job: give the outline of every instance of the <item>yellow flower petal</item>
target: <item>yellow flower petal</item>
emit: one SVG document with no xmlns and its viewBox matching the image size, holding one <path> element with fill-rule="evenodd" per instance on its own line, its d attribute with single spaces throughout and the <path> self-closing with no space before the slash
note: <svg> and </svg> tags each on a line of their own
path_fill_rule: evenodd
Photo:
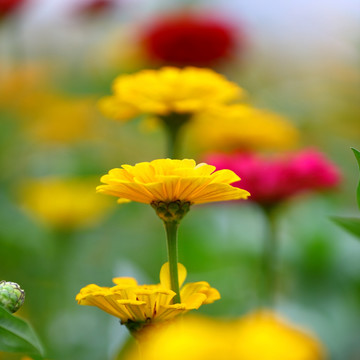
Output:
<svg viewBox="0 0 360 360">
<path fill-rule="evenodd" d="M 117 120 L 126 121 L 138 115 L 138 110 L 133 106 L 125 102 L 122 102 L 113 96 L 108 96 L 99 100 L 98 105 L 99 109 L 103 112 L 103 114 L 110 118 Z"/>
<path fill-rule="evenodd" d="M 167 289 L 171 289 L 170 275 L 169 262 L 167 262 L 161 267 L 160 274 L 160 282 L 163 287 Z M 178 273 L 179 287 L 181 287 L 186 279 L 187 273 L 185 266 L 180 263 L 178 263 Z"/>
<path fill-rule="evenodd" d="M 117 285 L 125 288 L 128 287 L 132 287 L 137 285 L 137 281 L 133 278 L 127 277 L 117 277 L 112 279 L 113 283 Z"/>
</svg>

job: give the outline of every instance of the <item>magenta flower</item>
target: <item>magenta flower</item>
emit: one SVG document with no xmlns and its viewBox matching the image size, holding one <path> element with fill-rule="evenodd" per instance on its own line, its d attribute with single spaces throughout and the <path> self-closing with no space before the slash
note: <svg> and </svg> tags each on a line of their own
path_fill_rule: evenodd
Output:
<svg viewBox="0 0 360 360">
<path fill-rule="evenodd" d="M 340 181 L 340 170 L 324 156 L 324 154 L 312 149 L 308 149 L 292 154 L 267 157 L 252 153 L 218 154 L 212 154 L 206 157 L 206 163 L 214 165 L 218 169 L 230 169 L 236 173 L 241 179 L 241 187 L 251 193 L 251 200 L 265 206 L 276 204 L 298 194 L 310 191 L 320 191 L 336 187 Z M 237 182 L 232 185 L 236 186 Z"/>
</svg>

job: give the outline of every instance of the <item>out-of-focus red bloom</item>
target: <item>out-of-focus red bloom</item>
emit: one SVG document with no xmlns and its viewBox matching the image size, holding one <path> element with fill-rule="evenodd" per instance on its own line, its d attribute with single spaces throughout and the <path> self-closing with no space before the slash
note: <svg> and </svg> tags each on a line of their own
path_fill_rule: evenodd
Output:
<svg viewBox="0 0 360 360">
<path fill-rule="evenodd" d="M 17 11 L 26 1 L 27 0 L 0 0 L 0 19 L 1 19 Z"/>
<path fill-rule="evenodd" d="M 251 196 L 249 199 L 265 206 L 270 205 L 274 205 L 291 197 L 300 193 L 311 191 L 319 191 L 333 188 L 339 184 L 340 180 L 340 170 L 321 153 L 315 150 L 309 149 L 293 154 L 284 156 L 264 157 L 253 153 L 219 154 L 213 154 L 208 156 L 205 160 L 208 164 L 212 164 L 218 169 L 230 169 L 241 177 L 241 188 L 245 189 L 250 192 Z"/>
<path fill-rule="evenodd" d="M 243 34 L 241 29 L 236 28 L 224 19 L 215 18 L 214 16 L 193 14 L 177 14 L 156 19 L 145 30 L 142 35 L 142 40 L 145 51 L 150 60 L 159 61 L 167 65 L 186 66 L 210 66 L 225 58 L 229 57 L 235 50 L 235 46 L 242 47 L 243 43 Z"/>
<path fill-rule="evenodd" d="M 76 11 L 76 14 L 87 16 L 95 16 L 106 12 L 111 10 L 114 6 L 114 0 L 90 0 L 79 6 Z"/>
</svg>

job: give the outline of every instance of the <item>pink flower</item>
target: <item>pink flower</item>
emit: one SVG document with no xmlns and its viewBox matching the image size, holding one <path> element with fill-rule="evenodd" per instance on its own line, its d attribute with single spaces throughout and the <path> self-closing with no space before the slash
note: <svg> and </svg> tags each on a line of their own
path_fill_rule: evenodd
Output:
<svg viewBox="0 0 360 360">
<path fill-rule="evenodd" d="M 229 169 L 235 172 L 241 179 L 241 187 L 250 192 L 251 196 L 250 200 L 257 202 L 262 205 L 273 205 L 285 200 L 300 193 L 311 191 L 319 191 L 333 188 L 339 184 L 340 180 L 340 170 L 321 153 L 312 149 L 307 149 L 294 154 L 266 157 L 251 153 L 219 154 L 213 154 L 206 157 L 206 163 L 214 165 L 218 169 Z M 234 186 L 238 186 L 235 182 Z"/>
</svg>

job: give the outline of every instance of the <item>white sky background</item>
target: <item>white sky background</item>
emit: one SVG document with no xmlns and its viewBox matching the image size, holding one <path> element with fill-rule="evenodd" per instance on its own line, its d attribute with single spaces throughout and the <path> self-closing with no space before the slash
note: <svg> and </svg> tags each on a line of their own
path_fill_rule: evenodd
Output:
<svg viewBox="0 0 360 360">
<path fill-rule="evenodd" d="M 252 38 L 259 42 L 267 42 L 271 45 L 281 46 L 285 52 L 289 49 L 294 57 L 300 56 L 304 51 L 308 53 L 327 52 L 329 56 L 339 56 L 352 57 L 360 44 L 360 0 L 278 0 L 274 1 L 264 0 L 214 0 L 210 1 L 197 1 L 207 9 L 219 9 L 236 21 L 244 22 Z M 56 40 L 60 32 L 64 35 L 68 31 L 67 27 L 68 15 L 74 5 L 88 1 L 86 0 L 30 0 L 30 5 L 22 15 L 21 21 L 23 30 L 30 42 L 40 34 L 48 33 L 48 37 L 54 36 Z M 119 8 L 111 14 L 111 21 L 127 22 L 140 21 L 148 16 L 184 3 L 180 1 L 132 0 L 119 0 Z"/>
</svg>

